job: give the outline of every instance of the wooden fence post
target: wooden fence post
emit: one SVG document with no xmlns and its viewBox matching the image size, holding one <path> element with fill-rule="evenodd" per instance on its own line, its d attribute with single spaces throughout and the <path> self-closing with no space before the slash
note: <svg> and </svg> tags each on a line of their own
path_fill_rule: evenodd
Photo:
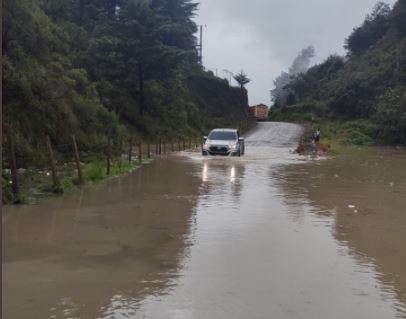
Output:
<svg viewBox="0 0 406 319">
<path fill-rule="evenodd" d="M 143 141 L 139 140 L 138 147 L 138 156 L 139 164 L 142 164 L 142 142 Z"/>
<path fill-rule="evenodd" d="M 183 150 L 185 150 L 186 149 L 185 138 L 182 138 L 182 142 Z"/>
<path fill-rule="evenodd" d="M 150 141 L 148 141 L 147 144 L 147 156 L 149 160 L 151 158 L 150 145 Z"/>
<path fill-rule="evenodd" d="M 83 176 L 81 166 L 79 153 L 77 145 L 75 136 L 73 134 L 72 138 L 74 149 L 76 165 L 77 166 L 79 183 L 80 185 L 84 184 Z"/>
<path fill-rule="evenodd" d="M 15 154 L 15 147 L 13 133 L 12 127 L 11 125 L 7 125 L 6 127 L 7 137 L 9 145 L 9 154 L 10 164 L 11 174 L 12 184 L 13 200 L 15 204 L 19 203 L 20 201 L 19 187 L 17 169 Z"/>
<path fill-rule="evenodd" d="M 158 141 L 156 141 L 155 144 L 155 151 L 156 155 L 159 155 L 159 150 Z"/>
<path fill-rule="evenodd" d="M 132 161 L 132 137 L 130 137 L 129 140 L 129 149 L 128 158 L 130 165 Z"/>
<path fill-rule="evenodd" d="M 163 154 L 166 155 L 166 141 L 164 138 L 163 143 Z"/>
<path fill-rule="evenodd" d="M 181 143 L 179 139 L 178 141 L 178 150 L 180 153 L 181 149 Z"/>
<path fill-rule="evenodd" d="M 192 148 L 192 141 L 190 136 L 189 138 L 189 150 L 193 149 Z"/>
<path fill-rule="evenodd" d="M 57 176 L 57 172 L 54 158 L 52 146 L 51 141 L 49 136 L 47 134 L 46 139 L 48 154 L 48 158 L 52 173 L 53 185 L 53 186 L 55 189 L 55 190 L 61 185 Z"/>
<path fill-rule="evenodd" d="M 110 175 L 111 165 L 111 140 L 109 136 L 108 138 L 107 152 L 106 156 L 107 154 L 106 159 L 107 163 L 106 161 L 107 166 L 106 171 L 107 175 Z"/>
<path fill-rule="evenodd" d="M 120 169 L 122 166 L 122 159 L 123 145 L 122 140 L 120 137 L 119 144 L 119 151 L 118 166 Z"/>
<path fill-rule="evenodd" d="M 159 155 L 163 154 L 162 153 L 162 140 L 160 136 L 158 140 L 159 148 Z"/>
</svg>

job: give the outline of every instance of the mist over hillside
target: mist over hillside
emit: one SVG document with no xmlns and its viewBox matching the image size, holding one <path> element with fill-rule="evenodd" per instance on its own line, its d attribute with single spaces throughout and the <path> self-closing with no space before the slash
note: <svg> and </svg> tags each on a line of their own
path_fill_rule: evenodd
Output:
<svg viewBox="0 0 406 319">
<path fill-rule="evenodd" d="M 310 120 L 316 118 L 337 119 L 345 121 L 364 120 L 367 127 L 363 133 L 375 141 L 398 144 L 406 144 L 406 0 L 399 0 L 393 7 L 381 2 L 376 5 L 360 26 L 356 27 L 345 41 L 347 56 L 332 55 L 324 62 L 311 68 L 306 72 L 292 77 L 285 86 L 283 92 L 287 95 L 285 100 L 275 100 L 274 119 L 282 114 L 289 116 L 296 114 L 299 118 Z"/>
</svg>

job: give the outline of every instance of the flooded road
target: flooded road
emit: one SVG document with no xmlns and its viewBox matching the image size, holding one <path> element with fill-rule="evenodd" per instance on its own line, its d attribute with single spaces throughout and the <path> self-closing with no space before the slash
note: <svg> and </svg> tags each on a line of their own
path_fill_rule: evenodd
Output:
<svg viewBox="0 0 406 319">
<path fill-rule="evenodd" d="M 198 153 L 188 153 L 158 160 L 128 176 L 85 189 L 79 193 L 49 200 L 38 205 L 25 207 L 8 207 L 3 217 L 3 318 L 177 318 L 288 318 L 378 318 L 406 318 L 406 151 L 383 149 L 344 151 L 342 155 L 330 159 L 310 160 L 291 153 L 303 130 L 295 125 L 279 123 L 262 123 L 247 138 L 247 156 L 240 158 L 202 158 Z"/>
</svg>

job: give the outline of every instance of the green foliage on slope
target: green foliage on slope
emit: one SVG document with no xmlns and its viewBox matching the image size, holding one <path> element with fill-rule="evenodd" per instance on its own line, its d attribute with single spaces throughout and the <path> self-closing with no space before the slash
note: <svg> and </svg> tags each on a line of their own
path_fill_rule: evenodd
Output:
<svg viewBox="0 0 406 319">
<path fill-rule="evenodd" d="M 368 15 L 363 24 L 354 30 L 346 41 L 347 57 L 331 56 L 323 63 L 310 68 L 307 72 L 296 77 L 288 84 L 288 88 L 291 93 L 287 103 L 272 112 L 274 116 L 281 117 L 282 114 L 309 119 L 321 118 L 338 120 L 342 122 L 349 121 L 366 121 L 377 129 L 367 131 L 367 137 L 378 142 L 406 144 L 406 0 L 399 0 L 392 8 L 382 3 L 378 3 L 374 9 L 372 14 Z"/>
<path fill-rule="evenodd" d="M 210 82 L 209 86 L 216 86 L 218 79 L 203 71 L 197 60 L 195 32 L 197 27 L 193 20 L 198 5 L 191 0 L 4 0 L 3 51 L 3 86 L 4 122 L 14 126 L 19 166 L 29 166 L 45 156 L 37 150 L 44 145 L 44 136 L 49 134 L 58 154 L 67 153 L 66 145 L 71 144 L 71 134 L 76 135 L 81 150 L 98 152 L 105 145 L 108 137 L 118 140 L 127 137 L 129 131 L 148 137 L 159 135 L 163 136 L 196 135 L 205 130 L 205 119 L 210 116 L 197 101 L 202 93 L 197 87 L 190 91 L 188 84 L 191 77 L 204 77 Z M 218 116 L 227 121 L 230 106 L 241 93 L 224 85 L 221 93 L 231 97 L 227 100 L 211 99 L 212 104 L 220 103 Z"/>
</svg>

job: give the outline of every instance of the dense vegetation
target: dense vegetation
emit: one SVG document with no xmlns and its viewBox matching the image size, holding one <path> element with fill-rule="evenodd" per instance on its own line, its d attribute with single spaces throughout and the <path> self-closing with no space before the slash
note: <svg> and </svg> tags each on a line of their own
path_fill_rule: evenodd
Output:
<svg viewBox="0 0 406 319">
<path fill-rule="evenodd" d="M 335 55 L 331 56 L 324 62 L 311 68 L 306 72 L 293 76 L 284 87 L 285 92 L 288 96 L 285 101 L 275 100 L 276 104 L 271 116 L 275 118 L 286 118 L 306 120 L 325 119 L 338 121 L 350 127 L 358 142 L 371 141 L 406 145 L 406 0 L 399 0 L 392 9 L 388 4 L 378 3 L 362 24 L 353 30 L 352 34 L 346 39 L 345 46 L 347 50 L 347 56 L 343 57 Z"/>
<path fill-rule="evenodd" d="M 244 119 L 247 106 L 246 91 L 242 92 L 239 88 L 231 88 L 221 80 L 204 71 L 198 63 L 195 34 L 197 27 L 193 19 L 198 6 L 192 0 L 4 0 L 3 51 L 3 81 L 4 123 L 13 124 L 19 165 L 26 166 L 37 160 L 39 146 L 44 147 L 45 134 L 49 135 L 58 152 L 63 155 L 64 145 L 71 144 L 71 135 L 75 134 L 82 150 L 101 150 L 106 144 L 107 136 L 117 140 L 131 133 L 149 137 L 158 135 L 167 137 L 199 135 L 211 125 L 213 115 L 219 123 L 226 121 L 231 107 L 236 120 Z M 211 109 L 218 104 L 214 114 L 205 106 L 208 102 L 202 100 L 202 96 L 210 96 Z M 213 90 L 217 92 L 218 99 L 209 94 Z M 194 83 L 204 83 L 198 88 Z"/>
</svg>

